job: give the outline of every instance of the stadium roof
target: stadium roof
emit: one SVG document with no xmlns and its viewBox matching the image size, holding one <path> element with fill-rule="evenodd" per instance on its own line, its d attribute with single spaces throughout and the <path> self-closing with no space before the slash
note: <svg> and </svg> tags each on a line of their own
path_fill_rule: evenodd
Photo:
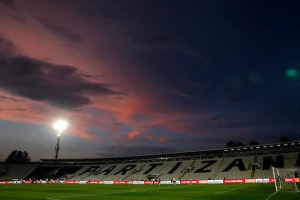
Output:
<svg viewBox="0 0 300 200">
<path fill-rule="evenodd" d="M 92 158 L 70 159 L 41 159 L 41 162 L 69 162 L 92 161 L 100 161 L 121 160 L 142 159 L 159 158 L 164 159 L 171 158 L 175 158 L 173 157 L 179 158 L 182 156 L 201 156 L 226 155 L 226 153 L 239 152 L 251 152 L 256 151 L 256 152 L 264 150 L 267 151 L 278 151 L 287 150 L 296 151 L 300 151 L 300 141 L 292 141 L 290 142 L 276 143 L 257 145 L 236 147 L 226 148 L 215 149 L 205 150 L 194 151 L 180 152 L 169 153 L 153 154 L 142 155 L 128 156 L 121 157 L 99 158 Z"/>
</svg>

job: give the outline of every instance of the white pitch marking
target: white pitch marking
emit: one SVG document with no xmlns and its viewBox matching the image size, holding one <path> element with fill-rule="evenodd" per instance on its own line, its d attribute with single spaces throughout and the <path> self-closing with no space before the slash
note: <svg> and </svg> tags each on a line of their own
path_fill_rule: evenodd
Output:
<svg viewBox="0 0 300 200">
<path fill-rule="evenodd" d="M 136 189 L 132 189 L 132 192 L 137 192 L 148 191 L 143 188 L 138 188 Z"/>
<path fill-rule="evenodd" d="M 266 200 L 268 200 L 278 192 L 277 190 L 276 192 L 275 192 L 266 198 Z"/>
<path fill-rule="evenodd" d="M 228 192 L 238 190 L 249 187 L 247 186 L 244 187 L 236 188 L 235 189 L 223 191 L 215 193 L 213 194 L 219 194 Z"/>
<path fill-rule="evenodd" d="M 54 197 L 50 198 L 45 198 L 48 200 L 57 200 L 71 198 L 85 197 L 90 196 L 99 196 L 104 195 L 119 194 L 130 193 L 134 191 L 132 190 L 130 191 L 118 192 L 110 193 L 94 194 L 81 195 L 71 196 Z M 167 188 L 163 188 L 148 190 L 137 190 L 134 192 L 144 192 L 149 191 L 160 190 L 171 189 L 176 187 L 169 187 Z M 137 189 L 139 189 L 138 187 Z M 141 189 L 143 189 L 142 187 Z"/>
<path fill-rule="evenodd" d="M 269 200 L 271 197 L 274 196 L 275 194 L 278 193 L 279 191 L 281 192 L 284 192 L 279 190 L 281 190 L 288 185 L 286 184 L 283 187 L 266 198 L 266 200 Z M 284 191 L 285 192 L 285 191 Z"/>
<path fill-rule="evenodd" d="M 116 194 L 129 193 L 127 192 L 113 192 L 115 193 L 111 193 L 95 194 L 80 195 L 68 196 L 57 197 L 49 198 L 46 199 L 50 200 L 55 200 L 69 198 L 85 197 L 89 196 L 93 196 L 104 195 Z"/>
</svg>

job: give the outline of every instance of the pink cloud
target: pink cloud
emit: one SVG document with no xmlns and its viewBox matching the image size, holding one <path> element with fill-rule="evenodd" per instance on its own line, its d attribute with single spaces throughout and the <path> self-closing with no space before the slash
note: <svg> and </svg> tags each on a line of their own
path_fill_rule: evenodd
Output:
<svg viewBox="0 0 300 200">
<path fill-rule="evenodd" d="M 161 138 L 157 141 L 160 143 L 164 143 L 168 140 L 165 138 Z"/>
<path fill-rule="evenodd" d="M 65 117 L 71 122 L 71 133 L 85 139 L 103 141 L 102 137 L 91 133 L 91 129 L 101 132 L 107 132 L 112 141 L 124 141 L 142 136 L 153 142 L 156 138 L 147 131 L 153 128 L 162 127 L 167 131 L 183 132 L 193 134 L 207 134 L 208 132 L 192 123 L 184 122 L 173 123 L 173 122 L 193 118 L 196 114 L 173 110 L 163 110 L 157 109 L 164 97 L 160 90 L 151 86 L 151 80 L 146 76 L 141 76 L 135 71 L 130 68 L 131 62 L 126 63 L 122 61 L 127 55 L 120 46 L 131 42 L 127 35 L 118 30 L 119 26 L 110 25 L 108 30 L 104 31 L 88 18 L 76 14 L 72 8 L 58 7 L 43 1 L 36 2 L 40 6 L 33 6 L 31 2 L 27 3 L 19 1 L 16 6 L 24 11 L 19 15 L 26 21 L 22 24 L 13 17 L 13 12 L 0 7 L 0 12 L 8 14 L 0 18 L 1 27 L 0 32 L 15 44 L 21 54 L 26 56 L 55 64 L 78 67 L 83 73 L 95 76 L 101 74 L 107 75 L 100 78 L 89 78 L 90 81 L 111 84 L 113 89 L 126 93 L 121 99 L 116 97 L 102 97 L 88 94 L 93 104 L 85 107 L 81 111 L 75 112 L 67 111 L 56 108 L 47 104 L 26 99 L 26 102 L 6 102 L 2 104 L 4 108 L 12 108 L 16 106 L 26 109 L 28 112 L 0 112 L 0 118 L 14 121 L 39 124 L 49 126 L 56 117 Z M 63 37 L 65 33 L 80 37 L 83 41 L 75 43 Z M 88 109 L 98 109 L 106 111 L 105 116 L 97 116 L 88 111 Z M 113 60 L 103 57 L 108 52 L 114 52 L 121 60 Z M 143 121 L 134 121 L 133 116 L 139 114 L 147 115 L 147 119 Z M 114 122 L 130 127 L 131 131 L 125 130 L 118 126 L 114 125 Z M 207 117 L 207 113 L 197 114 L 197 117 Z M 59 27 L 66 27 L 67 32 L 59 31 Z M 166 138 L 159 138 L 158 142 L 166 142 Z M 12 95 L 7 90 L 4 95 Z M 54 14 L 53 10 L 60 11 Z M 109 33 L 111 28 L 114 34 Z M 63 11 L 66 8 L 68 12 Z"/>
<path fill-rule="evenodd" d="M 132 139 L 140 135 L 140 132 L 137 130 L 133 130 L 131 133 L 130 131 L 129 138 Z"/>
</svg>

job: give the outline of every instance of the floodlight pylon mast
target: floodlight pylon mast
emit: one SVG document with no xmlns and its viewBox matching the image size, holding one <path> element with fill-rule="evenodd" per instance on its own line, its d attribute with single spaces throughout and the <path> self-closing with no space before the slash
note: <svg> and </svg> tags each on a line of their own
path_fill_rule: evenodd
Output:
<svg viewBox="0 0 300 200">
<path fill-rule="evenodd" d="M 60 136 L 58 133 L 57 139 L 57 143 L 55 147 L 55 159 L 58 159 L 58 156 L 60 148 L 60 143 L 59 145 L 60 141 Z"/>
<path fill-rule="evenodd" d="M 58 155 L 60 148 L 60 134 L 64 131 L 65 131 L 68 125 L 69 124 L 65 121 L 61 120 L 57 121 L 53 124 L 54 129 L 57 131 L 58 131 L 57 138 L 57 143 L 55 147 L 55 159 L 59 158 L 58 157 Z"/>
</svg>

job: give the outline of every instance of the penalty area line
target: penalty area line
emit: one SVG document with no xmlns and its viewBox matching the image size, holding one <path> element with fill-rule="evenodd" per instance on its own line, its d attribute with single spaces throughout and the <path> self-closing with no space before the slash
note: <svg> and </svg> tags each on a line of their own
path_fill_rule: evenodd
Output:
<svg viewBox="0 0 300 200">
<path fill-rule="evenodd" d="M 283 192 L 281 190 L 287 186 L 287 185 L 286 183 L 283 187 L 282 185 L 282 188 L 278 190 L 266 198 L 266 200 L 268 200 L 272 197 L 279 192 Z"/>
<path fill-rule="evenodd" d="M 247 186 L 243 187 L 242 187 L 229 190 L 218 192 L 213 194 L 216 194 L 214 195 L 219 194 L 229 192 L 242 189 L 245 188 L 249 187 Z"/>
<path fill-rule="evenodd" d="M 267 197 L 266 200 L 268 200 L 275 195 L 278 191 L 275 192 Z"/>
</svg>

